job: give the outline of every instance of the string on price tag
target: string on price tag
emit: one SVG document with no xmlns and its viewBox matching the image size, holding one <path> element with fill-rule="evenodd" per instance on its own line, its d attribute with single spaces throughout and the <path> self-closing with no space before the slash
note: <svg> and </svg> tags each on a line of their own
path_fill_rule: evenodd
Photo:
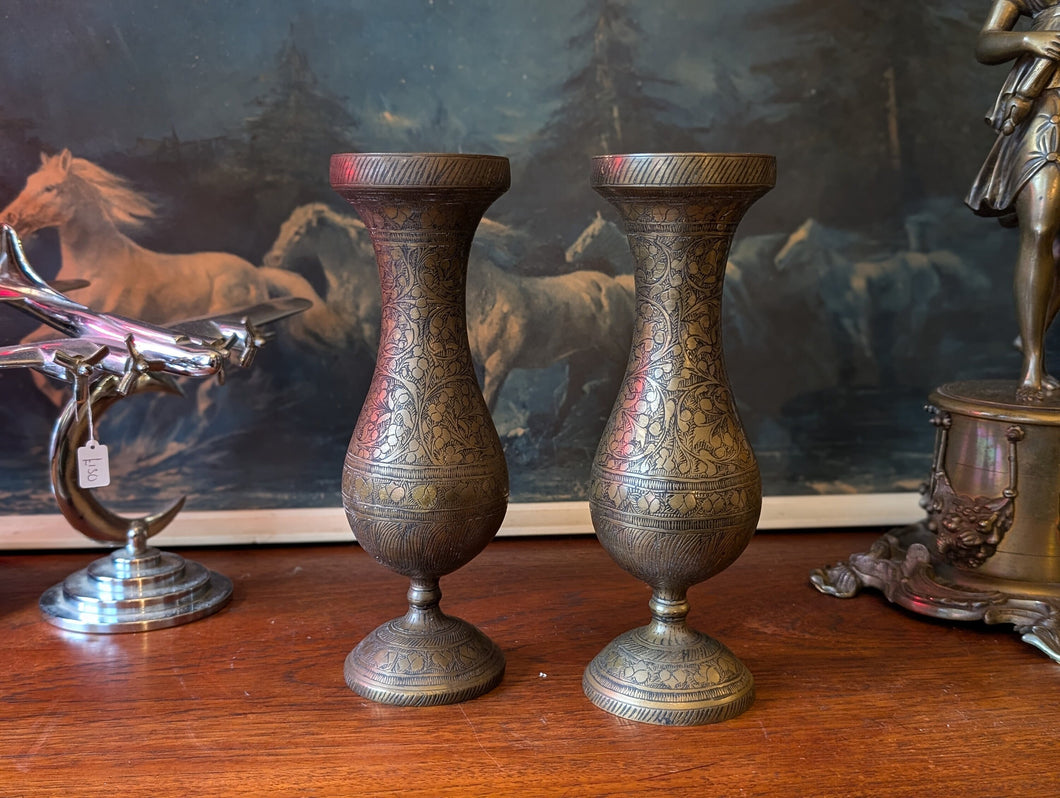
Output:
<svg viewBox="0 0 1060 798">
<path fill-rule="evenodd" d="M 75 380 L 75 391 L 78 395 L 75 399 L 75 419 L 79 417 L 79 409 L 82 404 L 86 407 L 88 426 L 88 441 L 77 449 L 78 484 L 80 488 L 98 488 L 108 486 L 110 482 L 109 457 L 108 447 L 96 441 L 91 398 L 87 379 Z"/>
</svg>

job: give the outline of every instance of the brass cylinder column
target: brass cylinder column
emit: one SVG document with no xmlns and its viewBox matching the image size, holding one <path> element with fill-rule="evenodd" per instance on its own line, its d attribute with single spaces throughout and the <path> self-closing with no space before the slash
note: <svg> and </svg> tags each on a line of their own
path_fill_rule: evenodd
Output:
<svg viewBox="0 0 1060 798">
<path fill-rule="evenodd" d="M 982 380 L 942 385 L 931 394 L 929 402 L 944 415 L 947 428 L 941 470 L 956 495 L 969 497 L 966 503 L 989 501 L 989 497 L 1001 497 L 1011 487 L 1011 518 L 990 523 L 990 513 L 973 524 L 958 525 L 944 517 L 933 518 L 936 534 L 945 542 L 950 535 L 958 539 L 949 548 L 949 562 L 960 574 L 954 576 L 965 583 L 986 585 L 988 580 L 1004 579 L 1027 583 L 1022 589 L 1034 592 L 1033 583 L 1049 587 L 1048 592 L 1057 595 L 1060 583 L 1060 402 L 1015 403 L 1011 382 Z M 967 553 L 961 555 L 961 545 L 967 546 Z"/>
</svg>

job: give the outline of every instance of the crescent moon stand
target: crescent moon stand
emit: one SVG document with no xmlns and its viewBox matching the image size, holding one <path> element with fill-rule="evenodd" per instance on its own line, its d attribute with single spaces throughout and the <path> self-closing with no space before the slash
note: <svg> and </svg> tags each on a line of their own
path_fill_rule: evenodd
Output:
<svg viewBox="0 0 1060 798">
<path fill-rule="evenodd" d="M 99 633 L 139 632 L 179 625 L 203 618 L 220 610 L 231 599 L 232 583 L 228 578 L 175 554 L 161 551 L 147 545 L 147 539 L 161 531 L 178 514 L 184 503 L 183 497 L 163 512 L 137 519 L 125 519 L 105 509 L 90 493 L 77 487 L 76 450 L 87 441 L 87 426 L 71 400 L 58 419 L 52 438 L 52 486 L 59 508 L 69 523 L 85 535 L 100 542 L 126 545 L 108 556 L 98 559 L 43 593 L 39 605 L 46 620 L 59 627 L 76 632 Z M 89 398 L 97 418 L 119 397 L 116 378 L 108 377 L 98 381 Z M 181 394 L 177 386 L 144 376 L 129 393 L 156 391 Z"/>
<path fill-rule="evenodd" d="M 923 521 L 891 531 L 879 538 L 867 552 L 853 554 L 847 561 L 812 571 L 810 581 L 819 592 L 842 598 L 855 597 L 865 586 L 880 590 L 887 600 L 915 613 L 946 620 L 1012 624 L 1024 640 L 1060 664 L 1060 416 L 1060 397 L 1053 394 L 1034 404 L 1016 401 L 1016 382 L 985 380 L 945 384 L 931 394 L 929 406 L 937 432 L 932 473 L 921 503 L 928 515 Z"/>
</svg>

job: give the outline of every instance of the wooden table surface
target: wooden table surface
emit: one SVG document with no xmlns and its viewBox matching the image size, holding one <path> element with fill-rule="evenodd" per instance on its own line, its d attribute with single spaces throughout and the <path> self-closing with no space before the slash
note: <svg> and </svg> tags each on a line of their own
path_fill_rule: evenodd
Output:
<svg viewBox="0 0 1060 798">
<path fill-rule="evenodd" d="M 614 636 L 647 620 L 648 589 L 614 565 L 593 538 L 499 540 L 463 569 L 443 580 L 443 609 L 477 624 L 505 650 L 508 666 L 500 688 L 466 704 L 429 708 L 396 708 L 372 704 L 351 692 L 342 681 L 346 652 L 375 625 L 403 612 L 406 585 L 354 545 L 182 550 L 185 555 L 229 576 L 235 584 L 233 602 L 218 615 L 178 628 L 126 635 L 81 635 L 62 631 L 42 621 L 36 604 L 40 593 L 99 553 L 0 554 L 0 795 L 444 795 L 1047 796 L 1060 794 L 1060 668 L 1005 627 L 941 623 L 897 610 L 872 591 L 849 601 L 820 596 L 808 585 L 808 570 L 869 547 L 873 533 L 761 533 L 734 566 L 691 592 L 692 624 L 724 641 L 755 673 L 758 701 L 744 716 L 714 727 L 666 728 L 636 724 L 600 712 L 581 695 L 584 665 Z"/>
</svg>

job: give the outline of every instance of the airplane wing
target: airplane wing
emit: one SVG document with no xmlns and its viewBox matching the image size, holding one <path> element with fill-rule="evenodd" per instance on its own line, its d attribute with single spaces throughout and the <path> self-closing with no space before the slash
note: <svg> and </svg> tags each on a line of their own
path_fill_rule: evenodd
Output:
<svg viewBox="0 0 1060 798">
<path fill-rule="evenodd" d="M 46 362 L 51 360 L 51 356 L 46 354 L 39 346 L 19 344 L 12 346 L 0 346 L 0 368 L 41 368 Z"/>
<path fill-rule="evenodd" d="M 124 368 L 124 352 L 115 357 L 107 346 L 96 340 L 86 339 L 61 338 L 50 340 L 0 346 L 0 368 L 34 368 L 50 376 L 67 381 L 71 379 L 69 369 L 79 362 L 94 366 L 101 363 L 104 370 Z"/>
<path fill-rule="evenodd" d="M 80 365 L 89 367 L 93 376 L 89 378 L 94 381 L 96 373 L 112 375 L 123 378 L 131 371 L 142 380 L 147 379 L 161 384 L 168 393 L 184 394 L 171 375 L 156 370 L 143 373 L 135 372 L 131 355 L 126 351 L 112 348 L 99 341 L 88 338 L 75 339 L 63 338 L 37 342 L 0 346 L 0 369 L 11 368 L 31 368 L 54 379 L 68 383 L 74 381 L 73 369 Z"/>
<path fill-rule="evenodd" d="M 238 310 L 186 320 L 168 325 L 174 331 L 209 341 L 222 341 L 228 339 L 234 330 L 245 328 L 248 323 L 253 327 L 269 324 L 307 310 L 312 304 L 311 300 L 295 297 L 281 297 Z"/>
<path fill-rule="evenodd" d="M 47 281 L 48 286 L 60 293 L 65 293 L 69 291 L 85 288 L 90 285 L 90 281 L 83 279 L 67 279 L 65 280 L 51 280 Z"/>
</svg>

